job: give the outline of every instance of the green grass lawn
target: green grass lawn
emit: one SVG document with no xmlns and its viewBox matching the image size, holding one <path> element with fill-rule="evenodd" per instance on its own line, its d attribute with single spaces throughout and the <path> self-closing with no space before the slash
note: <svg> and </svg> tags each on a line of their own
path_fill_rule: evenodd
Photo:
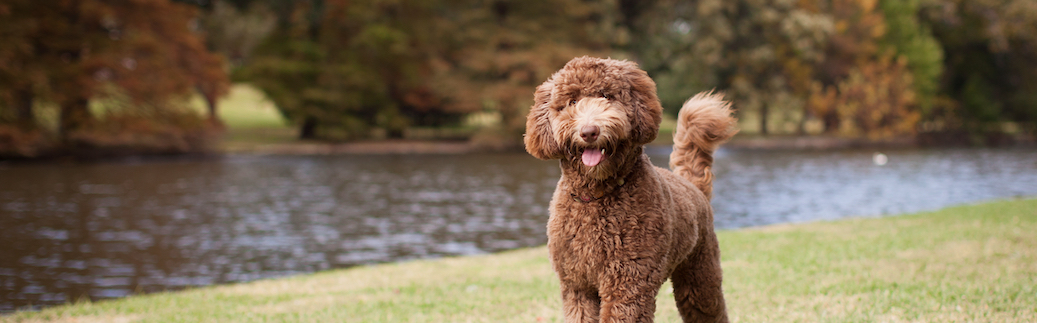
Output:
<svg viewBox="0 0 1037 323">
<path fill-rule="evenodd" d="M 281 144 L 297 142 L 297 130 L 289 125 L 277 109 L 273 102 L 266 98 L 260 90 L 248 84 L 233 84 L 229 93 L 218 102 L 217 114 L 226 127 L 227 131 L 221 144 L 224 150 L 247 150 L 266 144 Z M 196 95 L 191 101 L 192 107 L 201 113 L 205 113 L 204 99 Z"/>
<path fill-rule="evenodd" d="M 284 128 L 288 126 L 272 101 L 268 100 L 260 90 L 248 84 L 238 83 L 232 85 L 228 94 L 219 100 L 217 113 L 220 119 L 231 129 L 270 128 Z M 196 95 L 192 100 L 191 105 L 201 113 L 205 113 L 205 107 L 203 99 Z"/>
<path fill-rule="evenodd" d="M 724 286 L 732 322 L 1037 322 L 1037 199 L 1002 201 L 902 216 L 783 225 L 719 232 L 725 273 Z M 543 247 L 483 256 L 418 261 L 358 267 L 303 276 L 132 297 L 113 301 L 76 304 L 0 317 L 3 321 L 24 322 L 246 321 L 369 322 L 561 322 L 559 288 Z M 679 322 L 668 283 L 658 297 L 657 322 Z"/>
</svg>

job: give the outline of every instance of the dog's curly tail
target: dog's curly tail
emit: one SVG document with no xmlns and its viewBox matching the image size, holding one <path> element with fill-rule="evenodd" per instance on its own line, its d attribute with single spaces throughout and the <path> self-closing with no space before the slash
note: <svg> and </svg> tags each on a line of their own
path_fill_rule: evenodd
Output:
<svg viewBox="0 0 1037 323">
<path fill-rule="evenodd" d="M 670 157 L 670 167 L 675 174 L 689 180 L 705 194 L 708 200 L 711 197 L 713 175 L 711 169 L 713 162 L 713 154 L 719 145 L 731 138 L 737 131 L 736 126 L 737 120 L 733 117 L 730 102 L 724 101 L 722 94 L 710 91 L 697 94 L 686 102 L 679 112 L 676 129 L 674 133 L 674 149 Z"/>
</svg>

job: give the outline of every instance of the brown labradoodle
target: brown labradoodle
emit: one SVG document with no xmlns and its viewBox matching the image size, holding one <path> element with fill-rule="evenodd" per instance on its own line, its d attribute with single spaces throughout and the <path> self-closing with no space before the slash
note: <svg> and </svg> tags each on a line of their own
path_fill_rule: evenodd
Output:
<svg viewBox="0 0 1037 323">
<path fill-rule="evenodd" d="M 658 291 L 667 278 L 671 278 L 677 306 L 685 322 L 727 322 L 727 316 L 721 285 L 722 276 L 718 243 L 714 232 L 711 197 L 713 151 L 735 133 L 735 122 L 728 104 L 719 94 L 700 93 L 685 103 L 679 114 L 670 164 L 672 171 L 652 166 L 642 147 L 657 137 L 662 112 L 654 82 L 633 62 L 581 57 L 572 60 L 535 90 L 535 102 L 527 118 L 525 144 L 527 152 L 540 159 L 559 159 L 562 173 L 551 203 L 548 227 L 548 246 L 553 267 L 560 280 L 566 322 L 651 322 L 653 318 Z"/>
</svg>

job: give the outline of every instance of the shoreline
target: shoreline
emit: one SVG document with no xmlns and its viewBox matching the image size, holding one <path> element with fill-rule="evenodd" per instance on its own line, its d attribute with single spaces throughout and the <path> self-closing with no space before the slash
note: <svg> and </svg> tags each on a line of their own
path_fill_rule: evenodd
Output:
<svg viewBox="0 0 1037 323">
<path fill-rule="evenodd" d="M 400 139 L 367 140 L 350 142 L 288 141 L 261 143 L 224 138 L 198 151 L 159 151 L 133 148 L 113 149 L 106 148 L 88 152 L 81 151 L 59 152 L 53 151 L 49 153 L 32 157 L 18 156 L 0 156 L 0 164 L 11 163 L 102 161 L 136 159 L 196 157 L 207 157 L 231 155 L 303 155 L 454 155 L 478 153 L 524 152 L 521 140 L 509 141 L 487 142 L 468 140 Z M 741 135 L 721 145 L 724 149 L 767 151 L 831 151 L 853 149 L 899 149 L 955 147 L 1036 147 L 1037 141 L 1030 138 L 1018 138 L 981 145 L 958 141 L 941 141 L 915 137 L 910 137 L 876 140 L 871 139 L 813 135 L 807 136 L 777 135 L 766 136 L 752 135 Z M 654 149 L 665 149 L 672 146 L 672 134 L 663 132 L 655 142 L 645 145 Z"/>
<path fill-rule="evenodd" d="M 346 142 L 296 142 L 269 144 L 222 143 L 220 148 L 213 150 L 217 154 L 299 155 L 388 155 L 411 154 L 459 154 L 505 152 L 524 152 L 521 142 L 489 144 L 458 140 L 391 139 L 387 140 Z M 939 147 L 978 147 L 964 143 L 952 144 L 921 144 L 918 139 L 911 137 L 878 140 L 829 136 L 753 136 L 738 136 L 720 146 L 723 148 L 741 150 L 788 151 L 814 150 L 818 151 L 831 150 L 862 149 L 897 149 Z M 672 134 L 662 133 L 660 138 L 646 146 L 657 148 L 672 146 Z M 1033 142 L 1026 140 L 1011 142 L 992 146 L 999 147 L 1034 146 Z"/>
<path fill-rule="evenodd" d="M 973 321 L 1026 322 L 1032 315 L 1037 251 L 1025 247 L 1036 242 L 1030 232 L 1037 227 L 1036 198 L 1010 199 L 951 207 L 929 212 L 776 225 L 717 231 L 723 252 L 724 286 L 731 320 L 747 322 L 808 321 Z M 209 286 L 173 292 L 159 292 L 97 302 L 78 302 L 32 311 L 4 314 L 1 321 L 26 322 L 132 321 L 518 321 L 560 321 L 562 312 L 557 280 L 550 266 L 545 247 L 541 246 L 485 255 L 420 260 L 363 266 L 237 284 Z M 657 298 L 656 321 L 679 321 L 669 284 L 664 285 Z"/>
<path fill-rule="evenodd" d="M 374 155 L 397 154 L 457 154 L 503 152 L 522 152 L 521 144 L 485 145 L 470 141 L 394 139 L 393 140 L 363 141 L 338 143 L 334 142 L 298 142 L 271 144 L 244 145 L 228 143 L 216 150 L 216 154 L 300 155 Z M 890 140 L 875 140 L 812 136 L 775 136 L 767 137 L 749 136 L 735 138 L 721 146 L 728 149 L 749 150 L 832 150 L 870 148 L 910 148 L 919 146 L 913 138 Z M 673 140 L 666 136 L 646 145 L 654 147 L 670 147 Z"/>
</svg>

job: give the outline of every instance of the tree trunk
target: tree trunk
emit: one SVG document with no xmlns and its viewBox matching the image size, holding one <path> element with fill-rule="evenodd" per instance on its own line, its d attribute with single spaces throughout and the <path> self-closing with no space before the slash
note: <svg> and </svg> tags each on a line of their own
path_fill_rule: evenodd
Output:
<svg viewBox="0 0 1037 323">
<path fill-rule="evenodd" d="M 204 95 L 207 106 L 209 119 L 212 120 L 218 120 L 217 111 L 217 105 L 215 97 L 210 95 Z"/>
<path fill-rule="evenodd" d="M 769 134 L 767 123 L 768 125 L 768 120 L 769 108 L 768 104 L 765 103 L 760 106 L 760 134 L 765 135 Z"/>
<path fill-rule="evenodd" d="M 823 116 L 823 122 L 824 128 L 823 132 L 827 134 L 835 133 L 839 129 L 840 121 L 837 112 L 832 111 Z"/>
<path fill-rule="evenodd" d="M 312 116 L 305 117 L 301 127 L 300 132 L 299 139 L 312 139 L 316 138 L 316 132 L 318 124 L 316 118 Z"/>
<path fill-rule="evenodd" d="M 16 123 L 19 128 L 23 130 L 31 130 L 37 126 L 34 114 L 32 108 L 34 98 L 31 91 L 26 89 L 19 89 L 14 92 L 14 107 L 16 111 Z"/>
<path fill-rule="evenodd" d="M 198 93 L 202 95 L 206 103 L 208 114 L 208 118 L 210 121 L 214 121 L 218 120 L 217 111 L 217 96 L 209 92 L 205 91 L 201 85 L 196 85 L 196 89 Z"/>
<path fill-rule="evenodd" d="M 802 111 L 801 117 L 797 124 L 797 134 L 801 136 L 806 134 L 806 130 L 805 128 L 806 122 L 810 113 L 808 106 L 804 103 Z"/>
<path fill-rule="evenodd" d="M 62 104 L 60 108 L 59 135 L 62 141 L 67 141 L 70 134 L 77 130 L 83 129 L 94 120 L 89 110 L 88 105 L 89 101 L 85 98 L 75 98 Z"/>
</svg>

